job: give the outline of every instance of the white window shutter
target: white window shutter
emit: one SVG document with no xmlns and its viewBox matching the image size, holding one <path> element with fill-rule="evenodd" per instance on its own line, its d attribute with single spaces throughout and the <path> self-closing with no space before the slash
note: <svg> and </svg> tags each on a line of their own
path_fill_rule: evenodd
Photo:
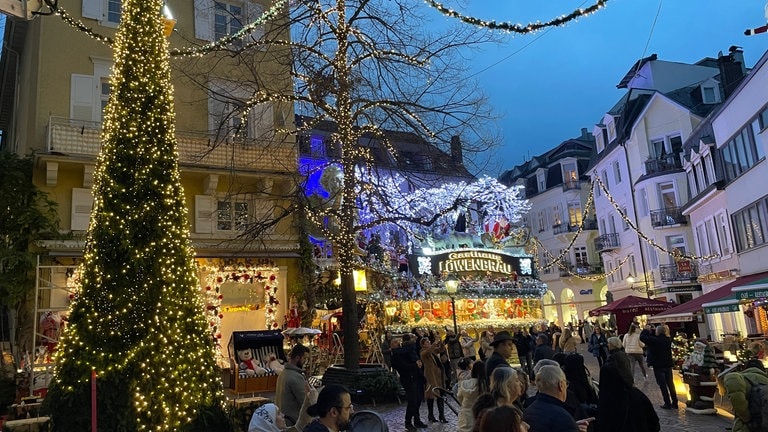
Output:
<svg viewBox="0 0 768 432">
<path fill-rule="evenodd" d="M 103 12 L 104 0 L 83 0 L 82 5 L 82 16 L 85 18 L 89 18 L 97 20 L 103 20 Z"/>
<path fill-rule="evenodd" d="M 212 196 L 206 195 L 195 195 L 195 233 L 212 233 L 214 212 L 214 200 Z"/>
<path fill-rule="evenodd" d="M 213 94 L 211 94 L 208 101 L 209 115 L 209 130 L 212 134 L 217 135 L 222 138 L 229 133 L 228 126 L 222 123 L 225 117 L 228 104 L 220 100 L 215 99 Z"/>
<path fill-rule="evenodd" d="M 96 102 L 96 98 L 98 90 L 97 79 L 93 76 L 87 75 L 71 74 L 71 81 L 70 112 L 70 118 L 79 120 L 92 121 L 97 120 L 95 107 L 97 106 Z"/>
<path fill-rule="evenodd" d="M 73 188 L 72 191 L 71 218 L 71 225 L 70 229 L 74 231 L 84 231 L 88 229 L 93 202 L 93 197 L 91 189 L 79 188 Z"/>
<path fill-rule="evenodd" d="M 213 0 L 194 0 L 195 35 L 196 38 L 208 41 L 213 41 L 213 6 L 214 8 Z"/>
<path fill-rule="evenodd" d="M 246 21 L 245 25 L 249 25 L 254 22 L 261 17 L 264 12 L 264 7 L 260 4 L 248 1 L 245 4 L 245 15 Z M 263 39 L 265 32 L 264 25 L 259 25 L 250 35 L 251 40 L 246 41 L 246 43 L 252 41 L 258 41 Z"/>
<path fill-rule="evenodd" d="M 252 130 L 250 131 L 253 137 L 258 140 L 271 140 L 274 134 L 274 115 L 272 103 L 267 102 L 253 106 L 249 114 L 249 122 L 251 125 Z"/>
</svg>

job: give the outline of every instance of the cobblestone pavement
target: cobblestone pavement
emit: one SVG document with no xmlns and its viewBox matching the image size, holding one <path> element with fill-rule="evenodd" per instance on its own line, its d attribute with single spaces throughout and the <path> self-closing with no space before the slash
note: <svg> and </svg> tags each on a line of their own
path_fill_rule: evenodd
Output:
<svg viewBox="0 0 768 432">
<path fill-rule="evenodd" d="M 697 415 L 685 410 L 686 395 L 682 393 L 677 394 L 680 402 L 678 410 L 664 410 L 659 407 L 663 402 L 659 388 L 653 379 L 652 370 L 648 380 L 644 380 L 638 367 L 635 374 L 637 387 L 644 391 L 654 405 L 659 416 L 661 425 L 661 432 L 721 432 L 730 430 L 732 423 L 732 416 L 728 411 L 731 407 L 727 399 L 721 403 L 720 396 L 716 394 L 716 401 L 718 405 L 718 415 Z M 381 414 L 387 423 L 391 432 L 404 432 L 405 402 L 399 405 L 393 404 L 372 406 L 368 405 L 355 405 L 355 411 L 366 409 L 375 411 Z M 449 420 L 449 424 L 431 423 L 428 429 L 420 429 L 421 431 L 434 432 L 442 432 L 455 431 L 456 418 L 447 407 L 445 417 Z M 585 362 L 594 377 L 598 376 L 599 368 L 596 359 L 586 351 L 586 344 L 581 344 L 577 350 L 585 357 Z M 421 419 L 426 422 L 427 414 L 427 409 L 424 403 L 421 410 Z"/>
</svg>

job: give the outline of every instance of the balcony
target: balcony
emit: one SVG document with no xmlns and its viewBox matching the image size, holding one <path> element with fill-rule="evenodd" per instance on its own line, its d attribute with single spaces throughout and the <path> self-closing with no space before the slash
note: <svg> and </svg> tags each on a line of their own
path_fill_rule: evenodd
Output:
<svg viewBox="0 0 768 432">
<path fill-rule="evenodd" d="M 675 154 L 670 154 L 659 158 L 650 159 L 645 162 L 645 171 L 647 175 L 662 173 L 682 169 L 680 158 Z"/>
<path fill-rule="evenodd" d="M 177 131 L 176 137 L 180 164 L 189 166 L 250 171 L 284 172 L 295 172 L 297 168 L 297 147 L 294 143 L 274 142 L 264 143 L 256 140 L 242 139 L 215 144 L 212 135 L 200 133 Z M 99 154 L 101 143 L 101 123 L 84 121 L 57 117 L 51 117 L 49 123 L 47 149 L 49 153 L 79 156 L 91 156 L 95 158 Z"/>
<path fill-rule="evenodd" d="M 697 280 L 699 273 L 698 264 L 694 262 L 686 260 L 681 260 L 674 264 L 668 265 L 660 265 L 659 268 L 662 282 L 692 282 Z"/>
<path fill-rule="evenodd" d="M 563 191 L 576 190 L 580 190 L 581 188 L 581 181 L 577 180 L 568 180 L 563 183 L 562 186 Z"/>
<path fill-rule="evenodd" d="M 563 262 L 563 265 L 560 269 L 560 276 L 565 277 L 573 275 L 580 275 L 582 276 L 599 274 L 603 273 L 603 269 L 602 265 L 593 265 L 588 263 L 584 263 L 578 262 L 575 265 L 567 262 Z"/>
<path fill-rule="evenodd" d="M 604 234 L 597 237 L 594 241 L 594 246 L 597 253 L 608 251 L 616 249 L 620 247 L 619 234 L 617 233 L 611 233 L 609 234 Z"/>
<path fill-rule="evenodd" d="M 650 214 L 652 226 L 655 228 L 659 228 L 668 226 L 683 225 L 687 224 L 687 219 L 681 212 L 679 207 L 670 207 L 664 209 L 656 210 L 652 210 Z"/>
<path fill-rule="evenodd" d="M 577 232 L 579 228 L 579 224 L 570 224 L 562 223 L 560 224 L 553 225 L 553 235 L 562 234 L 566 233 Z M 597 223 L 596 219 L 586 219 L 583 223 L 583 230 L 597 230 Z"/>
</svg>

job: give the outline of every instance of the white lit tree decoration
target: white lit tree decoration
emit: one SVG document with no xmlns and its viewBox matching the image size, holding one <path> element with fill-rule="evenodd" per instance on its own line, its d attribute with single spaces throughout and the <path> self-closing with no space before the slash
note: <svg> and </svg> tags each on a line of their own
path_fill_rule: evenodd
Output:
<svg viewBox="0 0 768 432">
<path fill-rule="evenodd" d="M 224 420 L 222 382 L 215 364 L 213 344 L 205 316 L 188 230 L 189 224 L 179 172 L 168 45 L 162 31 L 161 12 L 163 0 L 123 0 L 122 18 L 113 47 L 115 62 L 110 83 L 113 92 L 106 109 L 101 149 L 94 178 L 94 206 L 88 231 L 80 281 L 81 289 L 74 299 L 57 358 L 54 380 L 47 397 L 55 431 L 90 431 L 91 413 L 91 373 L 97 373 L 98 431 L 186 431 L 203 416 L 217 411 Z"/>
</svg>

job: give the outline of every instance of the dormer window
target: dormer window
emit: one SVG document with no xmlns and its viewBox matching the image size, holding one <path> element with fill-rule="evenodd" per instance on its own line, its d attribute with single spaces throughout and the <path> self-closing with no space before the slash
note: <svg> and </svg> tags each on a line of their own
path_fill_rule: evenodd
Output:
<svg viewBox="0 0 768 432">
<path fill-rule="evenodd" d="M 544 173 L 542 172 L 541 172 L 537 174 L 537 181 L 538 191 L 543 193 L 546 189 L 546 178 Z"/>
<path fill-rule="evenodd" d="M 615 122 L 611 121 L 613 122 L 608 123 L 607 127 L 608 129 L 608 142 L 609 142 L 613 141 L 616 137 L 616 133 Z"/>
<path fill-rule="evenodd" d="M 702 100 L 704 104 L 715 104 L 719 103 L 719 93 L 716 87 L 711 85 L 706 85 L 701 87 L 702 95 Z"/>
</svg>

